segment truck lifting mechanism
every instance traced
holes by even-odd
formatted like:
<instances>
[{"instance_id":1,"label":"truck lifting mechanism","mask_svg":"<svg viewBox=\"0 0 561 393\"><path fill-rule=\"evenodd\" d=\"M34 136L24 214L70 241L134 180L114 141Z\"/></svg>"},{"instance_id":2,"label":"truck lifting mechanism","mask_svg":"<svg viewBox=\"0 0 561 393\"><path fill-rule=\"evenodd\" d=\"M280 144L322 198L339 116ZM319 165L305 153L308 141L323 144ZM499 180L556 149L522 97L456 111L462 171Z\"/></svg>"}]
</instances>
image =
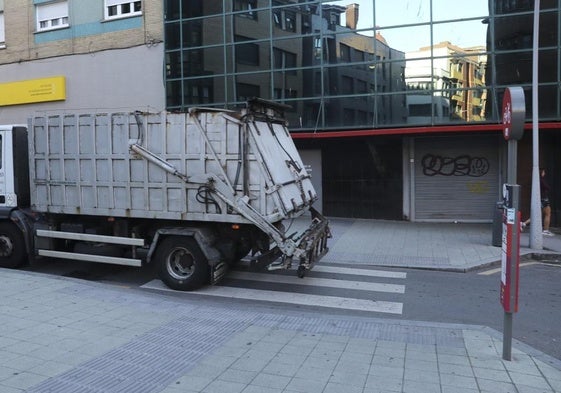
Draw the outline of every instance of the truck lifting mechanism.
<instances>
[{"instance_id":1,"label":"truck lifting mechanism","mask_svg":"<svg viewBox=\"0 0 561 393\"><path fill-rule=\"evenodd\" d=\"M141 267L144 263L155 263L161 280L172 289L193 290L208 283L215 284L223 277L229 267L248 255L253 268L289 269L297 262L297 275L302 278L328 250L327 240L330 236L328 221L311 206L318 197L287 128L283 112L289 107L255 98L241 111L193 108L187 113L114 113L52 114L32 117L27 126L12 125L0 127L0 267L14 268L47 257ZM288 234L284 223L300 216L310 217L311 221L305 227Z\"/></svg>"}]
</instances>

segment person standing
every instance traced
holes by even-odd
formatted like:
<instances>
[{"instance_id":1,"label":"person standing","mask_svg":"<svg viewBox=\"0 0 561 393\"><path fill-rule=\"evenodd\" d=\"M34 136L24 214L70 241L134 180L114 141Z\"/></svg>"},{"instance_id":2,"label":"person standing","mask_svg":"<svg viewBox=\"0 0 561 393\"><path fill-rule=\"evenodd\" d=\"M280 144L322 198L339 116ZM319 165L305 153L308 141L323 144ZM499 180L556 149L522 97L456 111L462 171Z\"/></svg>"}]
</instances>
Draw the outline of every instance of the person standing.
<instances>
[{"instance_id":1,"label":"person standing","mask_svg":"<svg viewBox=\"0 0 561 393\"><path fill-rule=\"evenodd\" d=\"M550 187L545 178L546 172L545 168L540 168L540 186L541 202L543 221L543 230L542 234L546 236L555 236L550 230L551 212L551 203L549 197Z\"/></svg>"},{"instance_id":2,"label":"person standing","mask_svg":"<svg viewBox=\"0 0 561 393\"><path fill-rule=\"evenodd\" d=\"M550 187L545 178L546 174L545 168L540 168L540 183L541 205L542 211L543 229L542 234L545 236L555 236L550 230L551 212L551 203L549 197ZM521 222L520 229L522 232L526 226L530 224L530 220L529 217L525 222Z\"/></svg>"}]
</instances>

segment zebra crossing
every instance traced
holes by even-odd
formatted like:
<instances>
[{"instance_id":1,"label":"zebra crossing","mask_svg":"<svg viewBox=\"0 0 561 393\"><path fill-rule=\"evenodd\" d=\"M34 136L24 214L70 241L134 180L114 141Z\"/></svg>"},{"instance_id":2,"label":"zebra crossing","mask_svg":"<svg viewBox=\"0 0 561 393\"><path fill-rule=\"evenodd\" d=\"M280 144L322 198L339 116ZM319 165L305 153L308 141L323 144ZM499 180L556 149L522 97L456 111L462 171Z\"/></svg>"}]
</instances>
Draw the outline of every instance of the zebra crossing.
<instances>
[{"instance_id":1,"label":"zebra crossing","mask_svg":"<svg viewBox=\"0 0 561 393\"><path fill-rule=\"evenodd\" d=\"M405 292L405 285L406 273L387 270L377 270L364 268L342 267L322 265L317 265L303 279L296 277L295 271L283 272L256 272L241 270L231 270L220 285L204 287L192 292L183 292L184 296L200 295L204 296L289 304L301 306L312 306L346 310L393 314L401 315L403 311L402 298ZM166 291L175 291L166 287L160 280L153 280L141 286L142 288Z\"/></svg>"}]
</instances>

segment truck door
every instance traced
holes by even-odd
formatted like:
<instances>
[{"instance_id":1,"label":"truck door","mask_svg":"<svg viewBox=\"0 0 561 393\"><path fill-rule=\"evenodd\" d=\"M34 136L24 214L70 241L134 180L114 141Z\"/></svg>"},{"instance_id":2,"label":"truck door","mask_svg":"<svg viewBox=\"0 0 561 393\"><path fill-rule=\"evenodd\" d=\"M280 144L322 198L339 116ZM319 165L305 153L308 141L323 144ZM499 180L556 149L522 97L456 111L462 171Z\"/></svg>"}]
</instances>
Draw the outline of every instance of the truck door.
<instances>
[{"instance_id":1,"label":"truck door","mask_svg":"<svg viewBox=\"0 0 561 393\"><path fill-rule=\"evenodd\" d=\"M16 129L25 129L24 127L4 126L0 126L0 208L5 207L9 208L18 206L18 202L15 187L14 163L13 159L14 137L14 133ZM29 164L25 163L24 167L20 168L23 170L27 170Z\"/></svg>"},{"instance_id":2,"label":"truck door","mask_svg":"<svg viewBox=\"0 0 561 393\"><path fill-rule=\"evenodd\" d=\"M5 161L5 146L6 136L7 130L3 128L0 128L0 206L6 206L6 177L4 159Z\"/></svg>"}]
</instances>

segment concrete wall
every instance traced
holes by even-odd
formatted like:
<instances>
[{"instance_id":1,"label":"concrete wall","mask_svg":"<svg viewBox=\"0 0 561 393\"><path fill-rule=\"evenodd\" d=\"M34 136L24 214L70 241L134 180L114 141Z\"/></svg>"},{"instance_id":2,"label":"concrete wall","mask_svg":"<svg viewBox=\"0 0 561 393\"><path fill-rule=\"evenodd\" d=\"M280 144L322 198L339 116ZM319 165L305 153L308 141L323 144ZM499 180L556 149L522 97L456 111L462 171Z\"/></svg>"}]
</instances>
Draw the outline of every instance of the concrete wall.
<instances>
[{"instance_id":1,"label":"concrete wall","mask_svg":"<svg viewBox=\"0 0 561 393\"><path fill-rule=\"evenodd\" d=\"M0 124L25 123L30 115L38 112L59 111L73 112L96 111L120 111L141 110L162 111L165 107L165 95L163 75L163 43L151 46L145 45L124 49L103 51L87 54L66 56L4 65L0 65L0 83L63 75L66 79L66 100L62 101L0 107Z\"/></svg>"}]
</instances>

